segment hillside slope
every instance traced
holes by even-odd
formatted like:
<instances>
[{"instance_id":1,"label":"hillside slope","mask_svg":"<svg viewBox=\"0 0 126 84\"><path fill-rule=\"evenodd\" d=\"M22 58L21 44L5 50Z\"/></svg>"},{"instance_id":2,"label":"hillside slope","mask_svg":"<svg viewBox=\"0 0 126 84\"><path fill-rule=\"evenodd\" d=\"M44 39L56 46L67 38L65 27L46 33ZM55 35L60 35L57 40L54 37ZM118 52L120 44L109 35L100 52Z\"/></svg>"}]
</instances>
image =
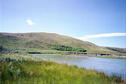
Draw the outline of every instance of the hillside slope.
<instances>
[{"instance_id":1,"label":"hillside slope","mask_svg":"<svg viewBox=\"0 0 126 84\"><path fill-rule=\"evenodd\" d=\"M126 53L126 48L120 48L110 47L106 47L107 49L118 52L122 53Z\"/></svg>"},{"instance_id":2,"label":"hillside slope","mask_svg":"<svg viewBox=\"0 0 126 84\"><path fill-rule=\"evenodd\" d=\"M26 48L39 49L51 49L51 45L63 45L70 46L74 48L83 48L87 50L87 52L91 52L104 53L116 53L116 52L103 47L100 47L92 43L86 41L82 41L74 38L62 35L60 35L53 33L46 33L40 32L42 33L0 33L0 45L2 45L9 48L17 48L22 49Z\"/></svg>"}]
</instances>

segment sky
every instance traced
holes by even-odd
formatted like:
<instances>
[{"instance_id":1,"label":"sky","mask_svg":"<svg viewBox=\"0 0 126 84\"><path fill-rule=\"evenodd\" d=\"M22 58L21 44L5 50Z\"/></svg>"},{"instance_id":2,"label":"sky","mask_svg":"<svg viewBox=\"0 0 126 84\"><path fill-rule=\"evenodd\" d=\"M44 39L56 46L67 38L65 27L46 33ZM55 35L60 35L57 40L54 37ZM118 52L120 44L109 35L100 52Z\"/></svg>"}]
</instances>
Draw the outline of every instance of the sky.
<instances>
[{"instance_id":1,"label":"sky","mask_svg":"<svg viewBox=\"0 0 126 84\"><path fill-rule=\"evenodd\" d=\"M100 46L104 46L117 47L126 48L126 0L0 0L0 32L20 33L23 32L42 32L55 33L69 36L86 41L89 41L94 43Z\"/></svg>"}]
</instances>

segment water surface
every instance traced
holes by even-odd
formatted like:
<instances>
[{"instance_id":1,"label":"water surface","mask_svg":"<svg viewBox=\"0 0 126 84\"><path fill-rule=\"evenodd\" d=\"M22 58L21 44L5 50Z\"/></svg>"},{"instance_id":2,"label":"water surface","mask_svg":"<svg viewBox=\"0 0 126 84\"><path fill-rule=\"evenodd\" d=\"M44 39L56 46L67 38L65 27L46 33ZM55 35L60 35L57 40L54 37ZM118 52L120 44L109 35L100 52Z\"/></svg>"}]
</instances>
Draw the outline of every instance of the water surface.
<instances>
[{"instance_id":1,"label":"water surface","mask_svg":"<svg viewBox=\"0 0 126 84\"><path fill-rule=\"evenodd\" d=\"M79 67L84 67L82 68L90 69L98 71L103 72L108 75L109 75L109 76L114 74L115 75L121 77L126 78L126 59L121 59L105 58L90 57L86 56L65 56L54 54L32 54L33 56L38 57L43 59L48 60L54 61L60 63L64 63L70 65L75 65Z\"/></svg>"}]
</instances>

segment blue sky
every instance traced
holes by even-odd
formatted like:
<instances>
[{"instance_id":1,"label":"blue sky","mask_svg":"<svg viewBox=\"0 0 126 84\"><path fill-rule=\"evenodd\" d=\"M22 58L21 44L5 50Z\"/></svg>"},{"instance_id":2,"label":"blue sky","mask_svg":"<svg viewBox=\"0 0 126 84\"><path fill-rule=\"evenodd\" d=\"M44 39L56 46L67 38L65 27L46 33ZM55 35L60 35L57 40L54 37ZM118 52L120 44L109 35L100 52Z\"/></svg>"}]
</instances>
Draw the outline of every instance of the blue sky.
<instances>
[{"instance_id":1,"label":"blue sky","mask_svg":"<svg viewBox=\"0 0 126 84\"><path fill-rule=\"evenodd\" d=\"M116 33L126 33L126 0L0 0L0 32L43 32L56 33L71 36L77 38L83 37L82 40L84 40L92 42L98 45L103 46L121 47L126 48L126 34L120 35L112 35L111 34ZM102 34L106 34L101 37L96 37L84 39L86 36L95 35L100 35ZM106 37L107 34L110 34L110 35L111 36Z\"/></svg>"}]
</instances>

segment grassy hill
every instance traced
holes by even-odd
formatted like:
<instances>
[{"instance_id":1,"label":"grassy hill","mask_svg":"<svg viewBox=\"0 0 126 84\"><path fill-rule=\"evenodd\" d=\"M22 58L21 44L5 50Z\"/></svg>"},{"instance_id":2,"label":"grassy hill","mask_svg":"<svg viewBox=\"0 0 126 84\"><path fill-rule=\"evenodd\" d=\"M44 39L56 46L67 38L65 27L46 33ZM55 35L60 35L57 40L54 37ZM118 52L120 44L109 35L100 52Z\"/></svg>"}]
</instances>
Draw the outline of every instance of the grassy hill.
<instances>
[{"instance_id":1,"label":"grassy hill","mask_svg":"<svg viewBox=\"0 0 126 84\"><path fill-rule=\"evenodd\" d=\"M115 51L102 47L96 45L92 43L85 41L84 41L67 36L61 35L60 35L53 33L46 33L40 32L42 33L0 33L0 45L2 45L8 48L12 48L16 49L14 48L21 49L36 49L47 50L51 50L51 46L54 45L62 45L69 46L75 48L82 48L87 50L87 52L91 52L104 53L117 53L117 51Z\"/></svg>"},{"instance_id":2,"label":"grassy hill","mask_svg":"<svg viewBox=\"0 0 126 84\"><path fill-rule=\"evenodd\" d=\"M111 50L122 53L126 53L126 48L121 48L109 47L105 47L110 50Z\"/></svg>"}]
</instances>

